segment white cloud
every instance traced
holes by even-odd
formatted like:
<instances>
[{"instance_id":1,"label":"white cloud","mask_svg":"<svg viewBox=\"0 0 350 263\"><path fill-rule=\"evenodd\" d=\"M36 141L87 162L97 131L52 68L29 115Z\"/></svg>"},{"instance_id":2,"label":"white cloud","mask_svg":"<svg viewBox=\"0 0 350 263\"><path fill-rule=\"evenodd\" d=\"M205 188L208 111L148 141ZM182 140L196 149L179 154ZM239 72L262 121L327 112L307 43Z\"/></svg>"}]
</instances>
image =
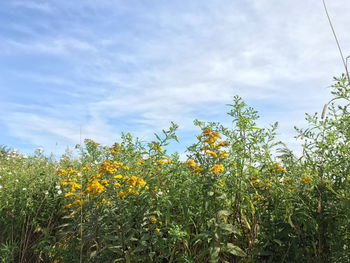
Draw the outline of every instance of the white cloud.
<instances>
[{"instance_id":1,"label":"white cloud","mask_svg":"<svg viewBox=\"0 0 350 263\"><path fill-rule=\"evenodd\" d=\"M69 37L65 38L59 38L42 38L38 41L29 41L27 40L23 41L19 41L8 39L2 39L7 42L5 45L10 49L30 53L43 53L64 56L71 55L77 52L94 52L95 48L85 41Z\"/></svg>"},{"instance_id":2,"label":"white cloud","mask_svg":"<svg viewBox=\"0 0 350 263\"><path fill-rule=\"evenodd\" d=\"M17 52L55 54L72 66L74 79L65 79L65 75L49 77L26 73L36 81L68 84L67 94L81 94L80 106L73 106L71 111L65 107L62 117L58 117L59 107L52 109L56 112L49 117L44 114L19 116L15 111L16 124L6 121L14 135L38 144L46 138L56 136L68 142L75 141L79 127L78 119L85 119L87 135L106 141L113 140L122 127L130 128L136 135L149 137L154 132L167 127L171 120L179 123L184 131L193 131L192 121L200 111L204 115L216 111L219 105L230 103L234 94L241 95L244 99L264 106L261 113L267 120L280 121L283 134L293 134L292 127L303 119L303 112L319 110L329 98L329 92L325 87L331 83L331 77L340 73L343 68L320 1L300 1L252 0L243 2L217 1L182 3L158 3L148 9L141 5L123 4L119 1L104 2L98 5L93 1L74 3L89 8L87 14L77 11L77 18L72 20L74 9L69 9L69 16L59 19L71 19L73 26L50 36L36 36L28 40L7 39L7 44ZM350 5L336 1L329 3L330 12L333 16L336 29L346 54L350 53L350 38L347 32L348 16ZM72 3L55 2L52 6L63 13ZM86 16L96 14L96 24L86 23ZM41 123L51 126L43 135L40 131L44 128ZM279 107L273 110L283 114L273 114L268 105ZM134 15L129 20L121 16L126 13ZM28 123L29 119L38 128L33 130ZM115 10L115 17L105 10ZM225 112L216 117L221 119ZM123 19L124 27L118 19ZM21 125L21 131L15 131ZM119 30L114 31L114 24ZM82 83L90 83L82 87Z\"/></svg>"},{"instance_id":3,"label":"white cloud","mask_svg":"<svg viewBox=\"0 0 350 263\"><path fill-rule=\"evenodd\" d=\"M53 11L52 4L51 6L48 2L40 1L34 1L26 0L24 1L16 0L11 3L16 7L25 8L26 8L35 10L43 12L51 13Z\"/></svg>"}]
</instances>

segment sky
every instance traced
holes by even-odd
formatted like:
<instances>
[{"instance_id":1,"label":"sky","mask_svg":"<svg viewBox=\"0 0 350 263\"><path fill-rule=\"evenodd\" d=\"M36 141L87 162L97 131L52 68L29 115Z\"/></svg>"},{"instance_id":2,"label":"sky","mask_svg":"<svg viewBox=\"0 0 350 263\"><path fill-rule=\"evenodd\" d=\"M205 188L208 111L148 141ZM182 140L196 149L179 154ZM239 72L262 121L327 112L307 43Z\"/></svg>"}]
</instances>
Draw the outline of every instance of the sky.
<instances>
[{"instance_id":1,"label":"sky","mask_svg":"<svg viewBox=\"0 0 350 263\"><path fill-rule=\"evenodd\" d=\"M263 127L279 121L278 137L297 152L299 143L295 139L294 125L301 127L306 126L305 113L321 112L324 104L331 98L329 87L332 83L333 76L340 76L344 68L324 10L321 0L185 0L168 1L162 0L76 0L72 1L52 0L8 0L0 2L0 144L31 154L36 148L42 148L47 153L61 154L68 146L72 147L80 141L80 129L83 138L89 138L108 145L120 140L121 132L129 132L144 141L154 140L154 134L170 126L171 120L179 125L178 136L181 143L172 145L172 150L183 152L194 140L200 130L192 124L194 119L205 121L219 121L229 126L231 122L226 104L231 103L233 96L238 95L250 106L259 111L259 124ZM327 1L328 9L344 53L350 56L350 35L348 31L350 7L350 0Z\"/></svg>"}]
</instances>

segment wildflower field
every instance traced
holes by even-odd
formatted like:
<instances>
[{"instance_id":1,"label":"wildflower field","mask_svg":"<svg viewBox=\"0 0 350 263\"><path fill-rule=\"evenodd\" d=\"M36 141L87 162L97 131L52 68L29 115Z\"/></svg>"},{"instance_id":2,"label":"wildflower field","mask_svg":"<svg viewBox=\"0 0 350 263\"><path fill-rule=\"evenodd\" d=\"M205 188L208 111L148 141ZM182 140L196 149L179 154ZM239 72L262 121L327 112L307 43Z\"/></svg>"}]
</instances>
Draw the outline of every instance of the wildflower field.
<instances>
[{"instance_id":1,"label":"wildflower field","mask_svg":"<svg viewBox=\"0 0 350 263\"><path fill-rule=\"evenodd\" d=\"M350 262L350 115L349 110L350 88L344 75L336 79L331 91L334 97L321 114L307 115L308 129L296 129L297 135L303 142L303 156L297 157L280 142L275 139L277 123L265 128L256 126L257 112L245 104L240 97L235 97L228 113L232 118L232 127L228 128L218 123L193 122L201 129L197 142L187 148L187 160L180 160L179 154L168 154L166 146L173 140L177 140L175 123L149 143L142 142L125 133L119 141L110 146L103 146L87 138L84 145L77 145L78 156L67 153L59 160L47 157L40 150L28 157L2 146L0 154L0 262L173 262Z\"/></svg>"}]
</instances>

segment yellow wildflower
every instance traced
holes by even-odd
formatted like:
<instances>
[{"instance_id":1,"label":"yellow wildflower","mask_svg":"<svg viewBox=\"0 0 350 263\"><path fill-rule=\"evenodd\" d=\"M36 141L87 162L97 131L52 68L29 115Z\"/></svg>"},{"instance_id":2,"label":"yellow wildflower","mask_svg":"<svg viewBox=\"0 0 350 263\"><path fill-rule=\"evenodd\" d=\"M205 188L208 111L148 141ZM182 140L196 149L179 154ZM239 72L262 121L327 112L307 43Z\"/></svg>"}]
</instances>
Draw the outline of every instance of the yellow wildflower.
<instances>
[{"instance_id":1,"label":"yellow wildflower","mask_svg":"<svg viewBox=\"0 0 350 263\"><path fill-rule=\"evenodd\" d=\"M164 165L165 161L161 159L162 160L158 160L157 163L160 165Z\"/></svg>"},{"instance_id":2,"label":"yellow wildflower","mask_svg":"<svg viewBox=\"0 0 350 263\"><path fill-rule=\"evenodd\" d=\"M124 191L120 191L122 192L119 192L117 196L123 198L124 198L126 197L126 193Z\"/></svg>"},{"instance_id":3,"label":"yellow wildflower","mask_svg":"<svg viewBox=\"0 0 350 263\"><path fill-rule=\"evenodd\" d=\"M104 174L112 174L118 171L119 170L122 163L119 163L115 161L107 160L101 164L99 169L99 173Z\"/></svg>"},{"instance_id":4,"label":"yellow wildflower","mask_svg":"<svg viewBox=\"0 0 350 263\"><path fill-rule=\"evenodd\" d=\"M220 158L223 158L221 159L226 158L228 157L228 155L226 151L222 151L218 154L220 154Z\"/></svg>"},{"instance_id":5,"label":"yellow wildflower","mask_svg":"<svg viewBox=\"0 0 350 263\"><path fill-rule=\"evenodd\" d=\"M310 177L312 176L310 175L306 175L308 176L302 176L302 180L301 178L300 182L305 184L309 184L312 180Z\"/></svg>"},{"instance_id":6,"label":"yellow wildflower","mask_svg":"<svg viewBox=\"0 0 350 263\"><path fill-rule=\"evenodd\" d=\"M224 146L222 147L229 146L229 143L225 141L221 141L216 145L219 146L217 147Z\"/></svg>"},{"instance_id":7,"label":"yellow wildflower","mask_svg":"<svg viewBox=\"0 0 350 263\"><path fill-rule=\"evenodd\" d=\"M60 169L57 173L58 173L58 175L62 177L66 176L66 171L64 169Z\"/></svg>"},{"instance_id":8,"label":"yellow wildflower","mask_svg":"<svg viewBox=\"0 0 350 263\"><path fill-rule=\"evenodd\" d=\"M256 197L255 195L253 199L256 201L260 201L262 198L262 196L260 195L256 195Z\"/></svg>"},{"instance_id":9,"label":"yellow wildflower","mask_svg":"<svg viewBox=\"0 0 350 263\"><path fill-rule=\"evenodd\" d=\"M289 182L290 180L291 182L291 178L289 177L287 177L283 179L282 184L285 184Z\"/></svg>"},{"instance_id":10,"label":"yellow wildflower","mask_svg":"<svg viewBox=\"0 0 350 263\"><path fill-rule=\"evenodd\" d=\"M120 174L116 175L115 174L114 179L122 179L124 177Z\"/></svg>"},{"instance_id":11,"label":"yellow wildflower","mask_svg":"<svg viewBox=\"0 0 350 263\"><path fill-rule=\"evenodd\" d=\"M198 173L204 170L202 169L204 168L196 167L195 170L194 168L192 172L194 173Z\"/></svg>"},{"instance_id":12,"label":"yellow wildflower","mask_svg":"<svg viewBox=\"0 0 350 263\"><path fill-rule=\"evenodd\" d=\"M217 157L217 153L213 151L206 151L206 154L212 155L215 159Z\"/></svg>"},{"instance_id":13,"label":"yellow wildflower","mask_svg":"<svg viewBox=\"0 0 350 263\"><path fill-rule=\"evenodd\" d=\"M74 199L78 196L76 194L69 192L65 194L65 197L71 197L69 198Z\"/></svg>"},{"instance_id":14,"label":"yellow wildflower","mask_svg":"<svg viewBox=\"0 0 350 263\"><path fill-rule=\"evenodd\" d=\"M91 169L90 166L87 166L83 168L82 171L87 171Z\"/></svg>"},{"instance_id":15,"label":"yellow wildflower","mask_svg":"<svg viewBox=\"0 0 350 263\"><path fill-rule=\"evenodd\" d=\"M99 195L107 189L101 184L99 179L95 179L88 183L86 188L85 191L93 196L98 195Z\"/></svg>"},{"instance_id":16,"label":"yellow wildflower","mask_svg":"<svg viewBox=\"0 0 350 263\"><path fill-rule=\"evenodd\" d=\"M202 147L201 150L208 150L210 148L208 147L210 146L206 145Z\"/></svg>"},{"instance_id":17,"label":"yellow wildflower","mask_svg":"<svg viewBox=\"0 0 350 263\"><path fill-rule=\"evenodd\" d=\"M70 209L72 205L73 204L68 204L64 207L67 209Z\"/></svg>"},{"instance_id":18,"label":"yellow wildflower","mask_svg":"<svg viewBox=\"0 0 350 263\"><path fill-rule=\"evenodd\" d=\"M105 185L106 186L110 185L109 184L109 181L107 179L103 179L102 181L101 179L101 184Z\"/></svg>"},{"instance_id":19,"label":"yellow wildflower","mask_svg":"<svg viewBox=\"0 0 350 263\"><path fill-rule=\"evenodd\" d=\"M211 168L210 171L213 171L215 175L219 174L220 172L224 172L224 169L222 164L219 165L215 164L213 165L215 166Z\"/></svg>"},{"instance_id":20,"label":"yellow wildflower","mask_svg":"<svg viewBox=\"0 0 350 263\"><path fill-rule=\"evenodd\" d=\"M193 167L197 164L193 161L195 160L188 160L184 162L185 165L189 165L189 166Z\"/></svg>"}]
</instances>

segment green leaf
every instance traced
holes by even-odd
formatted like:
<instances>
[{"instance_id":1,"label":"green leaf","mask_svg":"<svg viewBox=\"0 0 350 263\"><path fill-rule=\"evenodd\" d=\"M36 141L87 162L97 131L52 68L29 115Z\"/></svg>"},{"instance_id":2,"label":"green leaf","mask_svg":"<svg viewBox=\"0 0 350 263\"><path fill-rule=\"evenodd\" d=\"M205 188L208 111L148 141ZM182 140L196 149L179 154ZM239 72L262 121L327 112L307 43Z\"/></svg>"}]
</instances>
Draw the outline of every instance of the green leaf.
<instances>
[{"instance_id":1,"label":"green leaf","mask_svg":"<svg viewBox=\"0 0 350 263\"><path fill-rule=\"evenodd\" d=\"M235 255L241 257L245 257L246 255L246 254L242 249L237 246L233 245L232 243L228 243L227 246L226 251L232 254L233 255Z\"/></svg>"},{"instance_id":2,"label":"green leaf","mask_svg":"<svg viewBox=\"0 0 350 263\"><path fill-rule=\"evenodd\" d=\"M219 227L223 230L228 231L230 233L232 233L239 234L239 230L234 226L230 224L222 223L218 225L220 226Z\"/></svg>"},{"instance_id":3,"label":"green leaf","mask_svg":"<svg viewBox=\"0 0 350 263\"><path fill-rule=\"evenodd\" d=\"M225 210L221 210L218 212L218 216L221 217L228 217L231 213L229 211Z\"/></svg>"},{"instance_id":4,"label":"green leaf","mask_svg":"<svg viewBox=\"0 0 350 263\"><path fill-rule=\"evenodd\" d=\"M280 246L282 246L282 241L281 241L277 239L273 239L274 243L275 242Z\"/></svg>"}]
</instances>

